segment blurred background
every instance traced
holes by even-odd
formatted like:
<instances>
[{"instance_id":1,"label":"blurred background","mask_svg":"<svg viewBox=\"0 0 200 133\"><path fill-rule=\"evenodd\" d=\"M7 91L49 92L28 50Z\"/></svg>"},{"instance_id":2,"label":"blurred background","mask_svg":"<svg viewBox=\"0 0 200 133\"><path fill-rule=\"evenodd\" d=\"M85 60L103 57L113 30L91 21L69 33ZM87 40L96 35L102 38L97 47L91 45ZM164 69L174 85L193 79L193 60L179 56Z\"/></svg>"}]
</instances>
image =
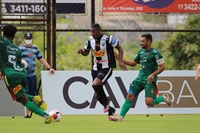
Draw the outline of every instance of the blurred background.
<instances>
[{"instance_id":1,"label":"blurred background","mask_svg":"<svg viewBox=\"0 0 200 133\"><path fill-rule=\"evenodd\" d=\"M39 0L31 0L27 1L23 0L0 0L1 6L1 11L0 26L2 27L6 24L13 24L17 26L19 32L16 35L14 42L18 45L23 45L23 36L25 32L30 31L33 35L34 40L33 44L38 46L43 55L51 65L53 67L58 70L90 70L91 66L91 61L90 57L84 57L77 54L77 48L83 48L87 39L90 35L90 26L94 23L99 23L102 27L105 34L112 35L118 39L124 50L124 59L132 59L140 48L140 36L145 33L150 33L153 37L153 47L159 50L163 56L165 61L166 70L195 70L200 60L200 13L200 2L192 0L171 0L167 2L160 0L160 3L152 3L159 1L155 0L127 0L123 1L115 0ZM44 69L42 65L38 63L37 68L37 75L40 76L40 71ZM138 70L139 66L134 67L128 67L129 70ZM166 7L154 7L151 5L164 5ZM121 70L118 66L115 70ZM137 7L133 7L133 5L137 5ZM169 6L175 4L176 6Z\"/></svg>"}]
</instances>

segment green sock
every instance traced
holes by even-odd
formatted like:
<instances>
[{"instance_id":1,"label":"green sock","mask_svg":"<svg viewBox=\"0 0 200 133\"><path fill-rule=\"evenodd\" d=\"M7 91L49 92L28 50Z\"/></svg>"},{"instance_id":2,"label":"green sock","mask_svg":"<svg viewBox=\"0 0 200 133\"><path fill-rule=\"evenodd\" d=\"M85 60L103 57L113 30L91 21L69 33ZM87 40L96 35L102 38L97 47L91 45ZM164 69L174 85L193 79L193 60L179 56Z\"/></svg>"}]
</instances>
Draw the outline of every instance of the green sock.
<instances>
[{"instance_id":1,"label":"green sock","mask_svg":"<svg viewBox=\"0 0 200 133\"><path fill-rule=\"evenodd\" d=\"M125 100L125 101L120 112L120 116L122 116L124 118L126 114L130 108L132 103L131 100Z\"/></svg>"},{"instance_id":2,"label":"green sock","mask_svg":"<svg viewBox=\"0 0 200 133\"><path fill-rule=\"evenodd\" d=\"M42 117L44 117L46 113L36 105L32 102L28 100L25 105L25 108L26 106L29 110Z\"/></svg>"},{"instance_id":3,"label":"green sock","mask_svg":"<svg viewBox=\"0 0 200 133\"><path fill-rule=\"evenodd\" d=\"M27 94L26 95L30 101L33 101L33 98L34 96Z\"/></svg>"},{"instance_id":4,"label":"green sock","mask_svg":"<svg viewBox=\"0 0 200 133\"><path fill-rule=\"evenodd\" d=\"M163 96L160 96L156 97L153 101L153 105L156 105L164 101L164 97Z\"/></svg>"}]
</instances>

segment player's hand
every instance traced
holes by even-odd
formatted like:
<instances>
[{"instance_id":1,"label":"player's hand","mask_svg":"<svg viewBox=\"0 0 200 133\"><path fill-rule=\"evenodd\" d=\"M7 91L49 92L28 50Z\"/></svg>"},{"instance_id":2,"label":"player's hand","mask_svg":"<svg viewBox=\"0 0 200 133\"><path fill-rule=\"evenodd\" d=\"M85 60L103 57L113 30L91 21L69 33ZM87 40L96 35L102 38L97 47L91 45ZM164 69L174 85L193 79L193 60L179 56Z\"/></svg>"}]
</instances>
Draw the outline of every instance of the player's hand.
<instances>
[{"instance_id":1,"label":"player's hand","mask_svg":"<svg viewBox=\"0 0 200 133\"><path fill-rule=\"evenodd\" d=\"M114 54L115 58L119 61L119 53L118 55L115 51Z\"/></svg>"},{"instance_id":2,"label":"player's hand","mask_svg":"<svg viewBox=\"0 0 200 133\"><path fill-rule=\"evenodd\" d=\"M52 68L50 68L49 71L52 75L53 74L55 73L55 70Z\"/></svg>"},{"instance_id":3,"label":"player's hand","mask_svg":"<svg viewBox=\"0 0 200 133\"><path fill-rule=\"evenodd\" d=\"M126 66L121 60L119 63L120 68L125 71L127 70Z\"/></svg>"},{"instance_id":4,"label":"player's hand","mask_svg":"<svg viewBox=\"0 0 200 133\"><path fill-rule=\"evenodd\" d=\"M152 74L148 76L147 81L148 83L152 83L154 79L154 75Z\"/></svg>"},{"instance_id":5,"label":"player's hand","mask_svg":"<svg viewBox=\"0 0 200 133\"><path fill-rule=\"evenodd\" d=\"M78 54L81 54L83 51L83 49L79 48L78 50Z\"/></svg>"},{"instance_id":6,"label":"player's hand","mask_svg":"<svg viewBox=\"0 0 200 133\"><path fill-rule=\"evenodd\" d=\"M3 80L4 79L4 75L0 72L0 80Z\"/></svg>"},{"instance_id":7,"label":"player's hand","mask_svg":"<svg viewBox=\"0 0 200 133\"><path fill-rule=\"evenodd\" d=\"M198 78L198 76L196 76L195 79L196 81Z\"/></svg>"}]
</instances>

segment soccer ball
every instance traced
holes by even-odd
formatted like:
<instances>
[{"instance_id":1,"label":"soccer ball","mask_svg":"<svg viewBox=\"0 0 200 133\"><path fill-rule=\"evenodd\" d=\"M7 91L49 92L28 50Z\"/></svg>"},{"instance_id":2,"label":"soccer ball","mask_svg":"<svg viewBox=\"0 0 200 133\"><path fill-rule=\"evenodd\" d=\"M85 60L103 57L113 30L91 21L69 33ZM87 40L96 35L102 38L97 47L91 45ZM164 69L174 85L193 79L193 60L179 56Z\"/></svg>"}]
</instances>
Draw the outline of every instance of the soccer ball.
<instances>
[{"instance_id":1,"label":"soccer ball","mask_svg":"<svg viewBox=\"0 0 200 133\"><path fill-rule=\"evenodd\" d=\"M61 120L62 116L61 112L59 110L55 109L49 112L50 117L51 115L54 119L54 122L59 122Z\"/></svg>"}]
</instances>

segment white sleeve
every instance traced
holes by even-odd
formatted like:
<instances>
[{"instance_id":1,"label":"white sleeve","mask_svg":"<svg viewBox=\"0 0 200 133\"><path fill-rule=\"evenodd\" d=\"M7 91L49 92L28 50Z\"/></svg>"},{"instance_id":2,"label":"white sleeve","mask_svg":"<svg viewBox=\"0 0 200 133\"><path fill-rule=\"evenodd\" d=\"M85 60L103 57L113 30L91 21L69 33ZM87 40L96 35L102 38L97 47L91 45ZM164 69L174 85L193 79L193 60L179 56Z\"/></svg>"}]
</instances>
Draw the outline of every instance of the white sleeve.
<instances>
[{"instance_id":1,"label":"white sleeve","mask_svg":"<svg viewBox=\"0 0 200 133\"><path fill-rule=\"evenodd\" d=\"M119 42L115 37L111 36L109 38L109 44L114 47L116 47L117 46Z\"/></svg>"}]
</instances>

